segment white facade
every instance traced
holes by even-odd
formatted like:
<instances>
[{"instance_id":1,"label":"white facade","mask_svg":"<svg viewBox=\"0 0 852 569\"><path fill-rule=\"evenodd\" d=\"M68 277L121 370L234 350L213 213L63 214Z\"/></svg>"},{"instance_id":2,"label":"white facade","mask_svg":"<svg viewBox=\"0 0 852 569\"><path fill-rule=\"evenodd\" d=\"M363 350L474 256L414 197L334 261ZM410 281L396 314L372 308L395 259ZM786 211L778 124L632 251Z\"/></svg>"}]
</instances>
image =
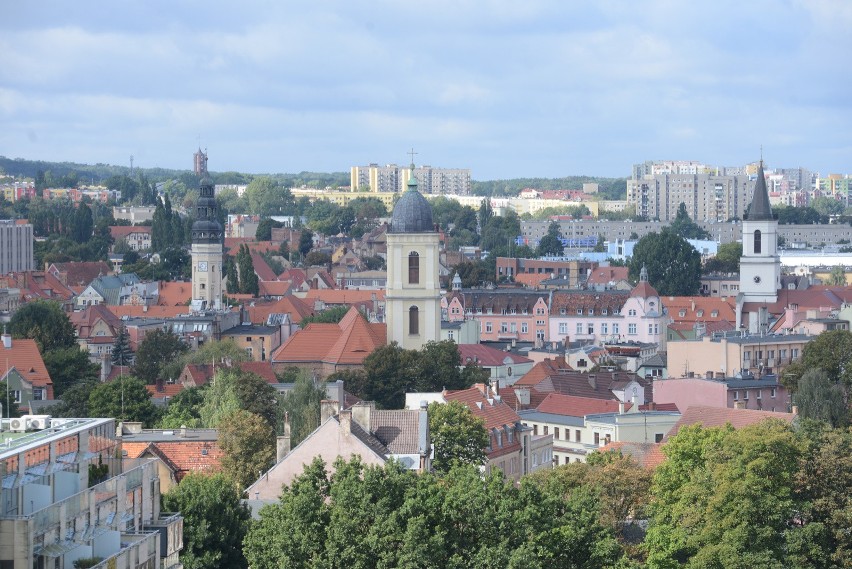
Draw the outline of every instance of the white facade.
<instances>
[{"instance_id":1,"label":"white facade","mask_svg":"<svg viewBox=\"0 0 852 569\"><path fill-rule=\"evenodd\" d=\"M430 341L439 341L441 337L440 314L441 315L438 254L439 250L439 235L435 233L389 233L387 235L387 288L385 298L388 342L396 341L402 348L418 350Z\"/></svg>"},{"instance_id":2,"label":"white facade","mask_svg":"<svg viewBox=\"0 0 852 569\"><path fill-rule=\"evenodd\" d=\"M206 307L217 309L221 307L223 288L223 258L222 245L218 243L192 243L192 299L206 301Z\"/></svg>"}]
</instances>

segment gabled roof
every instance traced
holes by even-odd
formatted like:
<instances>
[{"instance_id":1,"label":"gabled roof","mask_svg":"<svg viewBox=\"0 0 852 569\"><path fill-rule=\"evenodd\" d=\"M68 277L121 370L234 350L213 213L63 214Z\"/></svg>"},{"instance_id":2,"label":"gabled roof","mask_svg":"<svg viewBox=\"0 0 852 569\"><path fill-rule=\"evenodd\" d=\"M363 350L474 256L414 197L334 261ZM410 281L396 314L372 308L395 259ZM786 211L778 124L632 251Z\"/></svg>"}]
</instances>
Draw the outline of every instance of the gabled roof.
<instances>
[{"instance_id":1,"label":"gabled roof","mask_svg":"<svg viewBox=\"0 0 852 569\"><path fill-rule=\"evenodd\" d=\"M693 296L664 296L659 299L668 312L668 316L675 322L685 322L689 323L700 322L735 322L736 296L722 298Z\"/></svg>"},{"instance_id":2,"label":"gabled roof","mask_svg":"<svg viewBox=\"0 0 852 569\"><path fill-rule=\"evenodd\" d=\"M126 237L132 234L151 234L152 230L152 226L109 226L110 234L115 241Z\"/></svg>"},{"instance_id":3,"label":"gabled roof","mask_svg":"<svg viewBox=\"0 0 852 569\"><path fill-rule=\"evenodd\" d=\"M108 264L103 261L96 261L94 262L74 262L54 263L47 269L52 273L58 277L61 282L67 286L73 286L86 285L99 276L111 274L112 272Z\"/></svg>"},{"instance_id":4,"label":"gabled roof","mask_svg":"<svg viewBox=\"0 0 852 569\"><path fill-rule=\"evenodd\" d=\"M98 304L88 306L81 311L72 312L69 316L71 323L76 329L78 338L83 339L89 339L92 329L99 321L103 321L109 328L114 336L120 331L121 325L120 319L104 305Z\"/></svg>"},{"instance_id":5,"label":"gabled roof","mask_svg":"<svg viewBox=\"0 0 852 569\"><path fill-rule=\"evenodd\" d=\"M255 301L250 305L246 307L251 323L262 324L266 322L270 314L289 314L291 322L297 324L301 322L303 318L314 314L314 311L301 299L292 295L287 295L276 301L272 302L267 302Z\"/></svg>"},{"instance_id":6,"label":"gabled roof","mask_svg":"<svg viewBox=\"0 0 852 569\"><path fill-rule=\"evenodd\" d=\"M261 255L255 252L251 252L251 257L254 270L260 281L277 281L278 277Z\"/></svg>"},{"instance_id":7,"label":"gabled roof","mask_svg":"<svg viewBox=\"0 0 852 569\"><path fill-rule=\"evenodd\" d=\"M724 426L728 424L737 429L760 422L766 419L778 419L790 423L797 416L791 413L774 412L770 411L704 406L689 406L665 438L668 439L676 435L681 428L688 425L700 424L707 428Z\"/></svg>"},{"instance_id":8,"label":"gabled roof","mask_svg":"<svg viewBox=\"0 0 852 569\"><path fill-rule=\"evenodd\" d=\"M483 419L485 428L489 430L515 424L520 421L520 416L501 399L492 397L487 399L479 387L475 386L464 390L444 391L443 396L447 402L458 401L465 404L475 416Z\"/></svg>"},{"instance_id":9,"label":"gabled roof","mask_svg":"<svg viewBox=\"0 0 852 569\"><path fill-rule=\"evenodd\" d=\"M590 272L587 278L587 285L605 285L612 282L627 281L628 279L629 267L622 267L610 266L608 267L599 267Z\"/></svg>"},{"instance_id":10,"label":"gabled roof","mask_svg":"<svg viewBox=\"0 0 852 569\"><path fill-rule=\"evenodd\" d=\"M292 281L268 280L259 280L259 291L258 296L263 297L281 297L289 294L292 288Z\"/></svg>"},{"instance_id":11,"label":"gabled roof","mask_svg":"<svg viewBox=\"0 0 852 569\"><path fill-rule=\"evenodd\" d=\"M538 412L578 417L584 417L589 414L610 413L619 411L619 401L612 399L611 400L549 393L544 399L536 408ZM624 405L627 411L632 405L628 403Z\"/></svg>"},{"instance_id":12,"label":"gabled roof","mask_svg":"<svg viewBox=\"0 0 852 569\"><path fill-rule=\"evenodd\" d=\"M52 399L52 381L44 363L35 340L31 339L12 339L10 349L0 343L0 376L5 376L11 368L15 368L22 377L35 386L48 388L48 399Z\"/></svg>"},{"instance_id":13,"label":"gabled roof","mask_svg":"<svg viewBox=\"0 0 852 569\"><path fill-rule=\"evenodd\" d=\"M420 444L420 410L372 410L370 416L370 431L388 450L392 454L417 454L421 453Z\"/></svg>"},{"instance_id":14,"label":"gabled roof","mask_svg":"<svg viewBox=\"0 0 852 569\"><path fill-rule=\"evenodd\" d=\"M133 436L124 435L129 440L122 440L121 449L127 452L127 458L137 458L148 455L156 456L164 460L175 474L178 481L188 472L211 472L219 469L221 460L224 455L218 444L215 435L215 430L209 429L188 429L186 437L181 437L176 429L173 434L170 440L133 440ZM197 436L196 432L202 432L206 435L202 437ZM210 432L214 433L214 437L206 436Z\"/></svg>"},{"instance_id":15,"label":"gabled roof","mask_svg":"<svg viewBox=\"0 0 852 569\"><path fill-rule=\"evenodd\" d=\"M659 297L659 294L653 286L649 282L645 281L640 281L630 292L631 297L645 298L646 299L652 297Z\"/></svg>"},{"instance_id":16,"label":"gabled roof","mask_svg":"<svg viewBox=\"0 0 852 569\"><path fill-rule=\"evenodd\" d=\"M573 369L567 363L564 357L558 357L554 359L546 358L542 361L536 364L521 378L516 383L516 385L526 385L531 386L536 385L551 374L561 371L568 371Z\"/></svg>"},{"instance_id":17,"label":"gabled roof","mask_svg":"<svg viewBox=\"0 0 852 569\"><path fill-rule=\"evenodd\" d=\"M333 324L310 323L305 329L297 331L273 354L272 361L281 363L294 362L323 362L327 363L357 365L362 364L365 358L377 348L386 344L386 324L367 323L353 306L339 323Z\"/></svg>"},{"instance_id":18,"label":"gabled roof","mask_svg":"<svg viewBox=\"0 0 852 569\"><path fill-rule=\"evenodd\" d=\"M224 363L215 365L211 364L187 364L181 374L182 377L189 378L196 386L200 386L209 383L217 370L233 368L237 368L245 372L256 374L269 384L273 384L280 383L272 367L272 363L268 361L262 362L248 361L246 362L239 362L232 364Z\"/></svg>"},{"instance_id":19,"label":"gabled roof","mask_svg":"<svg viewBox=\"0 0 852 569\"><path fill-rule=\"evenodd\" d=\"M458 347L461 359L461 366L471 362L478 364L483 367L497 367L505 365L513 365L531 363L534 361L518 354L510 352L499 350L495 348L481 344L459 344Z\"/></svg>"},{"instance_id":20,"label":"gabled roof","mask_svg":"<svg viewBox=\"0 0 852 569\"><path fill-rule=\"evenodd\" d=\"M171 398L175 396L185 388L181 383L166 383L159 385L145 385L146 389L152 398L162 398L166 397Z\"/></svg>"},{"instance_id":21,"label":"gabled roof","mask_svg":"<svg viewBox=\"0 0 852 569\"><path fill-rule=\"evenodd\" d=\"M189 314L189 306L156 306L158 305L146 306L122 305L120 306L109 306L108 309L119 318L126 316L129 318L142 318L155 319L172 318L184 314Z\"/></svg>"},{"instance_id":22,"label":"gabled roof","mask_svg":"<svg viewBox=\"0 0 852 569\"><path fill-rule=\"evenodd\" d=\"M468 289L459 291L452 291L447 294L448 303L454 298L458 298L466 310L476 311L481 310L485 313L488 309L494 314L510 313L513 311L517 314L523 314L524 310L529 315L533 315L535 306L540 298L547 304L550 298L550 291L532 291L524 289Z\"/></svg>"}]
</instances>

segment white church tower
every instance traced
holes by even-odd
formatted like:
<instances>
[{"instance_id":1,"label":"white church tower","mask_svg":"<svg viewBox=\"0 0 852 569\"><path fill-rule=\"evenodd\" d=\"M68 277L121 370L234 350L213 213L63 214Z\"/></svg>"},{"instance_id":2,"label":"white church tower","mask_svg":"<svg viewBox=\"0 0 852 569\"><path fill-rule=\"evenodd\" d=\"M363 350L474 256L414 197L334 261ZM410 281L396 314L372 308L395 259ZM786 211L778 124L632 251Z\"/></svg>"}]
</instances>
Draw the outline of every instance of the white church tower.
<instances>
[{"instance_id":1,"label":"white church tower","mask_svg":"<svg viewBox=\"0 0 852 569\"><path fill-rule=\"evenodd\" d=\"M413 164L412 175L408 182L408 187L394 206L390 225L387 232L387 263L386 318L388 343L396 341L402 348L420 350L428 341L440 341L439 235L433 223L431 206L417 188L417 180L413 175Z\"/></svg>"},{"instance_id":2,"label":"white church tower","mask_svg":"<svg viewBox=\"0 0 852 569\"><path fill-rule=\"evenodd\" d=\"M780 260L777 247L778 241L777 222L773 217L761 160L751 205L742 222L743 253L740 262L740 292L737 299L737 328L746 327L753 333L760 332L760 325L758 321L760 310L754 308L756 304L763 305L775 303L780 285Z\"/></svg>"},{"instance_id":3,"label":"white church tower","mask_svg":"<svg viewBox=\"0 0 852 569\"><path fill-rule=\"evenodd\" d=\"M197 308L220 309L222 305L223 259L223 229L217 218L218 208L214 195L214 186L207 173L205 156L203 171L202 171L196 210L197 218L193 224L191 232L192 240L191 252L192 262L192 305Z\"/></svg>"}]
</instances>

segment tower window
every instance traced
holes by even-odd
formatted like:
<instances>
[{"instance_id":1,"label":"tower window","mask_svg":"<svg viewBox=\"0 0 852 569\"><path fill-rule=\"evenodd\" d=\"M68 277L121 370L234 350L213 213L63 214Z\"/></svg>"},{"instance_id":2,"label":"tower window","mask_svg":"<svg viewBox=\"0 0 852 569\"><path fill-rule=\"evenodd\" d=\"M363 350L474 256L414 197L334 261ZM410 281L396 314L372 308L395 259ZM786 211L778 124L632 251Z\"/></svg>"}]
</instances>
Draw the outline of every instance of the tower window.
<instances>
[{"instance_id":1,"label":"tower window","mask_svg":"<svg viewBox=\"0 0 852 569\"><path fill-rule=\"evenodd\" d=\"M409 310L409 335L419 335L419 310L417 306L412 306Z\"/></svg>"},{"instance_id":2,"label":"tower window","mask_svg":"<svg viewBox=\"0 0 852 569\"><path fill-rule=\"evenodd\" d=\"M761 234L760 230L754 230L754 244L753 249L755 254L761 254Z\"/></svg>"},{"instance_id":3,"label":"tower window","mask_svg":"<svg viewBox=\"0 0 852 569\"><path fill-rule=\"evenodd\" d=\"M416 252L411 252L408 257L409 284L419 284L419 254Z\"/></svg>"}]
</instances>

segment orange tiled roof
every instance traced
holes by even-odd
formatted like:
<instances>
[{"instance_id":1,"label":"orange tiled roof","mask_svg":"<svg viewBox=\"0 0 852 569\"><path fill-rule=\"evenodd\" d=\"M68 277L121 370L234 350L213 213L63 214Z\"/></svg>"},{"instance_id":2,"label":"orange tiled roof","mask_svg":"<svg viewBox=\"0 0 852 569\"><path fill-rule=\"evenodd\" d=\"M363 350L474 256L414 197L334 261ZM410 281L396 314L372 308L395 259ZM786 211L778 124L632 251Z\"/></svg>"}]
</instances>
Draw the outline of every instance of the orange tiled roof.
<instances>
[{"instance_id":1,"label":"orange tiled roof","mask_svg":"<svg viewBox=\"0 0 852 569\"><path fill-rule=\"evenodd\" d=\"M109 226L110 234L114 240L125 238L129 235L136 233L151 234L152 228L151 226Z\"/></svg>"},{"instance_id":2,"label":"orange tiled roof","mask_svg":"<svg viewBox=\"0 0 852 569\"><path fill-rule=\"evenodd\" d=\"M196 386L207 384L212 379L216 368L220 369L225 368L236 367L244 371L256 374L268 383L273 384L280 382L275 374L270 361L260 362L249 361L247 362L240 362L232 365L224 364L215 367L211 364L187 364L184 369L181 375L187 375Z\"/></svg>"},{"instance_id":3,"label":"orange tiled roof","mask_svg":"<svg viewBox=\"0 0 852 569\"><path fill-rule=\"evenodd\" d=\"M147 307L143 306L121 305L123 306L109 306L110 311L121 319L123 316L143 318L171 318L183 314L189 314L189 306L162 306L156 305Z\"/></svg>"},{"instance_id":4,"label":"orange tiled roof","mask_svg":"<svg viewBox=\"0 0 852 569\"><path fill-rule=\"evenodd\" d=\"M53 388L51 379L42 358L35 340L29 339L12 339L11 348L0 347L0 376L5 376L13 366L22 377L35 386L47 388L47 399L53 399Z\"/></svg>"},{"instance_id":5,"label":"orange tiled roof","mask_svg":"<svg viewBox=\"0 0 852 569\"><path fill-rule=\"evenodd\" d=\"M493 398L486 398L479 387L475 386L464 390L444 391L443 396L446 401L458 401L467 405L474 415L484 420L486 430L507 425L513 425L521 420L518 414L503 401Z\"/></svg>"},{"instance_id":6,"label":"orange tiled roof","mask_svg":"<svg viewBox=\"0 0 852 569\"><path fill-rule=\"evenodd\" d=\"M291 322L298 324L305 317L312 315L314 312L303 300L291 295L288 295L274 302L255 302L253 306L246 307L251 322L257 324L262 324L266 322L270 314L277 313L286 313L290 315Z\"/></svg>"},{"instance_id":7,"label":"orange tiled roof","mask_svg":"<svg viewBox=\"0 0 852 569\"><path fill-rule=\"evenodd\" d=\"M292 286L292 281L266 280L259 280L259 292L258 296L262 297L283 296L288 294Z\"/></svg>"},{"instance_id":8,"label":"orange tiled roof","mask_svg":"<svg viewBox=\"0 0 852 569\"><path fill-rule=\"evenodd\" d=\"M168 397L171 398L177 395L184 388L182 384L178 383L166 383L161 386L155 385L145 385L146 389L151 397L156 398Z\"/></svg>"},{"instance_id":9,"label":"orange tiled roof","mask_svg":"<svg viewBox=\"0 0 852 569\"><path fill-rule=\"evenodd\" d=\"M158 304L164 306L180 306L187 307L187 302L191 299L192 293L192 282L182 282L178 281L172 282L161 281L159 284L159 295Z\"/></svg>"},{"instance_id":10,"label":"orange tiled roof","mask_svg":"<svg viewBox=\"0 0 852 569\"><path fill-rule=\"evenodd\" d=\"M514 276L515 283L516 282L532 288L538 287L543 280L550 279L551 277L550 273L519 273Z\"/></svg>"},{"instance_id":11,"label":"orange tiled roof","mask_svg":"<svg viewBox=\"0 0 852 569\"><path fill-rule=\"evenodd\" d=\"M747 409L739 409L723 407L701 406L689 406L678 421L667 435L666 439L673 438L682 427L698 423L707 428L723 426L729 424L736 429L760 422L770 418L779 419L791 423L796 416L791 413L787 413Z\"/></svg>"},{"instance_id":12,"label":"orange tiled roof","mask_svg":"<svg viewBox=\"0 0 852 569\"><path fill-rule=\"evenodd\" d=\"M86 286L93 280L99 276L112 275L112 271L107 263L103 261L96 261L94 262L74 262L54 263L49 268L59 279L63 283L70 287L77 286Z\"/></svg>"},{"instance_id":13,"label":"orange tiled roof","mask_svg":"<svg viewBox=\"0 0 852 569\"><path fill-rule=\"evenodd\" d=\"M578 396L563 395L555 393L549 393L536 409L540 412L576 417L584 417L590 414L610 413L619 411L619 402L615 400L600 399ZM625 406L625 410L629 409L632 405L628 402Z\"/></svg>"},{"instance_id":14,"label":"orange tiled roof","mask_svg":"<svg viewBox=\"0 0 852 569\"><path fill-rule=\"evenodd\" d=\"M587 279L587 284L599 284L604 285L611 282L626 281L628 280L629 267L618 267L610 266L608 267L599 267L590 272Z\"/></svg>"},{"instance_id":15,"label":"orange tiled roof","mask_svg":"<svg viewBox=\"0 0 852 569\"><path fill-rule=\"evenodd\" d=\"M224 453L220 449L217 441L198 441L190 439L177 439L173 441L140 442L130 441L122 441L121 449L127 452L128 458L138 458L150 453L163 459L166 464L175 472L175 476L178 481L188 472L210 472L218 470Z\"/></svg>"},{"instance_id":16,"label":"orange tiled roof","mask_svg":"<svg viewBox=\"0 0 852 569\"><path fill-rule=\"evenodd\" d=\"M338 324L310 323L305 329L297 331L273 354L272 361L284 363L291 362L320 362L357 365L363 363L364 359L377 348L386 344L386 325L367 323L354 306Z\"/></svg>"},{"instance_id":17,"label":"orange tiled roof","mask_svg":"<svg viewBox=\"0 0 852 569\"><path fill-rule=\"evenodd\" d=\"M121 320L104 305L99 304L95 305L87 306L84 310L71 313L69 317L72 324L76 329L78 338L83 339L90 339L91 329L101 320L109 327L113 334L117 334L121 327ZM90 340L97 340L93 336Z\"/></svg>"},{"instance_id":18,"label":"orange tiled roof","mask_svg":"<svg viewBox=\"0 0 852 569\"><path fill-rule=\"evenodd\" d=\"M652 470L664 462L667 458L662 449L663 443L648 443L626 442L620 441L618 442L611 442L600 449L599 452L606 452L611 450L618 451L624 456L629 456L640 466Z\"/></svg>"},{"instance_id":19,"label":"orange tiled roof","mask_svg":"<svg viewBox=\"0 0 852 569\"><path fill-rule=\"evenodd\" d=\"M572 370L563 357L559 357L555 359L546 358L541 362L538 363L516 382L517 385L524 385L533 386L537 384L553 373L557 373L561 370Z\"/></svg>"},{"instance_id":20,"label":"orange tiled roof","mask_svg":"<svg viewBox=\"0 0 852 569\"><path fill-rule=\"evenodd\" d=\"M252 263L254 270L258 277L259 281L277 281L278 277L265 260L258 252L251 252Z\"/></svg>"}]
</instances>

